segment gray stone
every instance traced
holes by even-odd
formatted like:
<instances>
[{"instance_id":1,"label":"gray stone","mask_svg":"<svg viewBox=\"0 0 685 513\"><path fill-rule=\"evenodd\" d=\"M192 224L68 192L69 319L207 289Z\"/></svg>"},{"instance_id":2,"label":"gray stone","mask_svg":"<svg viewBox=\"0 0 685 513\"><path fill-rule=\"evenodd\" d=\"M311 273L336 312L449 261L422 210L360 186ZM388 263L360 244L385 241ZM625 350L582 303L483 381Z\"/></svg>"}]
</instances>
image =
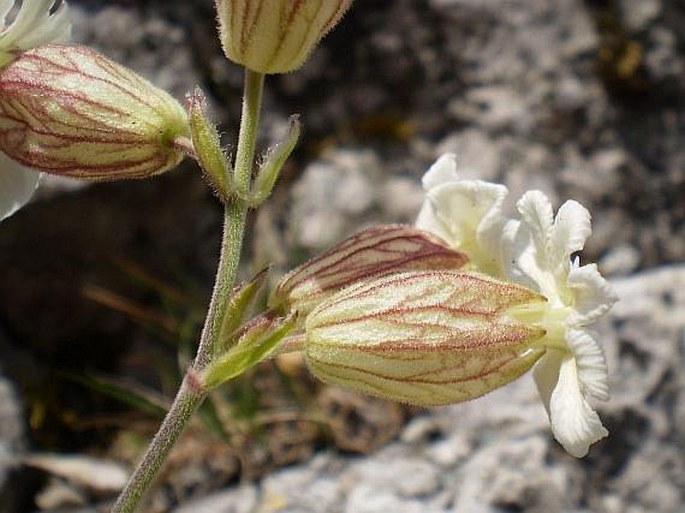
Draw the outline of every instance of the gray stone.
<instances>
[{"instance_id":1,"label":"gray stone","mask_svg":"<svg viewBox=\"0 0 685 513\"><path fill-rule=\"evenodd\" d=\"M347 479L353 479L358 483L374 483L375 487L391 490L395 495L409 499L434 495L441 487L439 471L436 467L420 457L413 457L406 454L392 454L392 452L382 451L377 458L357 463L351 466L347 472Z\"/></svg>"},{"instance_id":2,"label":"gray stone","mask_svg":"<svg viewBox=\"0 0 685 513\"><path fill-rule=\"evenodd\" d=\"M415 223L416 215L424 200L424 193L422 189L415 180L405 177L389 177L378 189L379 204L388 218L411 224Z\"/></svg>"},{"instance_id":3,"label":"gray stone","mask_svg":"<svg viewBox=\"0 0 685 513\"><path fill-rule=\"evenodd\" d=\"M648 48L645 58L645 64L652 78L656 80L681 79L683 72L685 72L685 62L678 48L679 43L678 39L673 31L664 27L657 27L650 31L647 42Z\"/></svg>"},{"instance_id":4,"label":"gray stone","mask_svg":"<svg viewBox=\"0 0 685 513\"><path fill-rule=\"evenodd\" d=\"M567 490L565 489L566 473L563 468L551 468L545 463L547 444L545 440L536 436L519 439L503 439L495 441L479 451L453 475L456 498L453 512L463 512L478 511L484 508L511 507L524 511L558 511L562 509Z\"/></svg>"},{"instance_id":5,"label":"gray stone","mask_svg":"<svg viewBox=\"0 0 685 513\"><path fill-rule=\"evenodd\" d=\"M190 501L179 507L174 509L171 513L250 513L254 510L257 500L257 488L253 485L243 485L243 486L212 494L204 498Z\"/></svg>"},{"instance_id":6,"label":"gray stone","mask_svg":"<svg viewBox=\"0 0 685 513\"><path fill-rule=\"evenodd\" d=\"M621 19L626 28L632 32L637 32L646 29L650 23L662 14L663 8L661 0L620 0L617 2Z\"/></svg>"},{"instance_id":7,"label":"gray stone","mask_svg":"<svg viewBox=\"0 0 685 513\"><path fill-rule=\"evenodd\" d=\"M455 153L457 156L459 176L465 179L478 179L488 181L496 181L502 172L502 157L500 153L500 145L485 132L477 129L470 128L449 135L437 144L435 158L445 153Z\"/></svg>"},{"instance_id":8,"label":"gray stone","mask_svg":"<svg viewBox=\"0 0 685 513\"><path fill-rule=\"evenodd\" d=\"M295 513L299 513L323 511L340 511L339 506L343 496L342 484L344 480L338 478L341 463L337 462L329 455L324 454L314 459L306 465L298 466L278 471L267 477L260 486L259 505L258 510L264 513L285 511Z\"/></svg>"},{"instance_id":9,"label":"gray stone","mask_svg":"<svg viewBox=\"0 0 685 513\"><path fill-rule=\"evenodd\" d=\"M21 402L14 384L0 370L0 513L12 513L16 503L24 492L17 484L17 465L27 445L26 434ZM0 348L5 346L1 343Z\"/></svg>"},{"instance_id":10,"label":"gray stone","mask_svg":"<svg viewBox=\"0 0 685 513\"><path fill-rule=\"evenodd\" d=\"M36 496L36 505L42 510L60 510L78 507L84 507L87 503L87 499L85 495L76 488L60 480L54 480L50 481Z\"/></svg>"},{"instance_id":11,"label":"gray stone","mask_svg":"<svg viewBox=\"0 0 685 513\"><path fill-rule=\"evenodd\" d=\"M461 461L467 457L473 450L472 444L468 441L467 436L463 433L455 433L442 440L438 441L430 445L426 450L426 456L441 467L449 468L454 467Z\"/></svg>"},{"instance_id":12,"label":"gray stone","mask_svg":"<svg viewBox=\"0 0 685 513\"><path fill-rule=\"evenodd\" d=\"M378 486L372 483L363 483L354 489L348 497L344 513L371 513L386 512L409 513L442 513L443 510L432 508L423 501L415 500L409 500L393 493L385 488L378 488ZM400 479L404 476L397 476Z\"/></svg>"},{"instance_id":13,"label":"gray stone","mask_svg":"<svg viewBox=\"0 0 685 513\"><path fill-rule=\"evenodd\" d=\"M309 249L323 249L342 239L365 219L368 223L368 216L364 216L375 203L375 189L373 184L380 171L379 162L371 151L337 150L328 153L324 159L312 163L305 170L302 177L292 190L292 210L290 224L295 234L296 244Z\"/></svg>"},{"instance_id":14,"label":"gray stone","mask_svg":"<svg viewBox=\"0 0 685 513\"><path fill-rule=\"evenodd\" d=\"M635 271L639 267L641 258L638 250L633 246L629 244L619 244L611 249L608 254L601 258L598 264L601 270L605 275L612 276L621 276L627 275Z\"/></svg>"},{"instance_id":15,"label":"gray stone","mask_svg":"<svg viewBox=\"0 0 685 513\"><path fill-rule=\"evenodd\" d=\"M121 464L112 461L76 454L69 455L41 453L25 455L20 461L25 465L42 471L98 495L113 495L122 490L128 479L129 471Z\"/></svg>"}]
</instances>

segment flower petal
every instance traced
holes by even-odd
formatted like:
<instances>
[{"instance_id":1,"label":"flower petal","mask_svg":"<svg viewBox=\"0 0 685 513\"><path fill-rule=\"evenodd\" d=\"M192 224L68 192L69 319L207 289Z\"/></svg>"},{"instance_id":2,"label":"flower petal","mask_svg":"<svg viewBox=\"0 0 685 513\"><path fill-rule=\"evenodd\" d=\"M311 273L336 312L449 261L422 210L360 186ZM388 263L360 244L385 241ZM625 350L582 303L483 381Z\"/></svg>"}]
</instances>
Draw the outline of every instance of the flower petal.
<instances>
[{"instance_id":1,"label":"flower petal","mask_svg":"<svg viewBox=\"0 0 685 513\"><path fill-rule=\"evenodd\" d=\"M516 237L516 252L513 257L520 272L535 284L537 290L545 296L553 305L562 305L565 299L564 284L566 277L564 271L571 264L554 257L556 252L552 246L552 241L554 223L551 203L544 193L540 191L529 191L518 201L517 206L522 218Z\"/></svg>"},{"instance_id":2,"label":"flower petal","mask_svg":"<svg viewBox=\"0 0 685 513\"><path fill-rule=\"evenodd\" d=\"M584 395L592 397L602 401L607 401L610 397L607 366L604 352L593 333L587 330L581 329L567 329L567 342L573 353L576 363L578 378Z\"/></svg>"},{"instance_id":3,"label":"flower petal","mask_svg":"<svg viewBox=\"0 0 685 513\"><path fill-rule=\"evenodd\" d=\"M553 350L549 350L547 355L540 360L536 366L534 374L541 396L547 407L550 418L552 432L559 443L572 455L579 458L586 455L591 444L607 436L608 432L603 426L597 414L588 404L581 391L575 360L571 354ZM555 371L557 376L556 385L554 381Z\"/></svg>"},{"instance_id":4,"label":"flower petal","mask_svg":"<svg viewBox=\"0 0 685 513\"><path fill-rule=\"evenodd\" d=\"M533 373L538 392L545 408L549 415L550 398L558 380L559 369L561 361L563 355L560 351L549 349L541 359L535 365Z\"/></svg>"},{"instance_id":5,"label":"flower petal","mask_svg":"<svg viewBox=\"0 0 685 513\"><path fill-rule=\"evenodd\" d=\"M569 326L584 326L590 324L606 313L618 299L609 282L601 276L595 264L579 266L577 260L573 264L568 276L567 285L573 291L574 305L574 311L568 319Z\"/></svg>"},{"instance_id":6,"label":"flower petal","mask_svg":"<svg viewBox=\"0 0 685 513\"><path fill-rule=\"evenodd\" d=\"M519 219L507 219L502 228L500 240L500 256L502 263L503 274L502 278L513 281L528 288L535 290L540 290L537 282L529 277L521 268L520 263L528 261L534 261L535 250L532 244L530 233Z\"/></svg>"},{"instance_id":7,"label":"flower petal","mask_svg":"<svg viewBox=\"0 0 685 513\"><path fill-rule=\"evenodd\" d=\"M444 238L449 237L449 231L440 215L439 205L437 205L429 198L428 193L432 190L444 184L453 183L459 180L456 170L456 155L452 154L445 154L440 157L429 169L424 175L422 179L422 185L427 194L420 211L416 223L416 227Z\"/></svg>"},{"instance_id":8,"label":"flower petal","mask_svg":"<svg viewBox=\"0 0 685 513\"><path fill-rule=\"evenodd\" d=\"M448 226L441 217L438 212L435 205L426 196L420 211L415 224L416 228L433 234L443 239L451 244L450 233Z\"/></svg>"},{"instance_id":9,"label":"flower petal","mask_svg":"<svg viewBox=\"0 0 685 513\"><path fill-rule=\"evenodd\" d=\"M564 203L559 209L555 218L552 237L552 247L558 251L564 253L553 256L556 258L564 258L568 259L572 253L583 249L585 242L591 233L591 223L589 211L579 203L570 199Z\"/></svg>"},{"instance_id":10,"label":"flower petal","mask_svg":"<svg viewBox=\"0 0 685 513\"><path fill-rule=\"evenodd\" d=\"M422 179L422 184L425 191L429 191L434 188L444 184L458 181L459 179L457 172L457 162L456 155L451 153L447 153L438 158L438 159L429 169L424 175Z\"/></svg>"},{"instance_id":11,"label":"flower petal","mask_svg":"<svg viewBox=\"0 0 685 513\"><path fill-rule=\"evenodd\" d=\"M423 178L423 186L427 192L425 200L416 222L416 227L439 236L449 243L452 248L467 252L469 256L471 268L498 278L506 277L502 255L503 230L507 221L502 214L502 207L508 190L505 186L477 180L460 180L456 171L456 157L452 154L445 154L436 161Z\"/></svg>"},{"instance_id":12,"label":"flower petal","mask_svg":"<svg viewBox=\"0 0 685 513\"><path fill-rule=\"evenodd\" d=\"M17 34L16 43L18 49L27 50L42 44L51 43L66 42L70 39L71 31L66 2L61 2L58 8L53 13L51 10L56 1L53 0L35 0L31 2L22 1L22 6L10 30Z\"/></svg>"},{"instance_id":13,"label":"flower petal","mask_svg":"<svg viewBox=\"0 0 685 513\"><path fill-rule=\"evenodd\" d=\"M554 217L551 203L545 194L540 191L534 190L525 193L517 203L517 207L522 217L523 222L529 231L536 251L536 257L539 261L538 264L541 269L549 270L555 267L555 262L550 261L550 246L552 242L553 227Z\"/></svg>"},{"instance_id":14,"label":"flower petal","mask_svg":"<svg viewBox=\"0 0 685 513\"><path fill-rule=\"evenodd\" d=\"M571 266L570 257L573 252L581 249L591 232L589 212L576 201L567 201L559 210L555 218L549 199L541 191L528 191L516 205L522 217L522 223L520 228L518 254L516 259L522 273L534 281L542 294L556 304L570 306L573 302L572 293L569 289L567 279ZM529 232L530 244L525 245L525 231Z\"/></svg>"},{"instance_id":15,"label":"flower petal","mask_svg":"<svg viewBox=\"0 0 685 513\"><path fill-rule=\"evenodd\" d=\"M15 0L0 0L0 20L4 21L9 12L12 8L15 2Z\"/></svg>"},{"instance_id":16,"label":"flower petal","mask_svg":"<svg viewBox=\"0 0 685 513\"><path fill-rule=\"evenodd\" d=\"M24 167L8 158L4 154L0 153L0 221L10 216L29 201L37 187L40 179L41 173Z\"/></svg>"},{"instance_id":17,"label":"flower petal","mask_svg":"<svg viewBox=\"0 0 685 513\"><path fill-rule=\"evenodd\" d=\"M0 65L4 65L11 60L10 55L15 52L28 50L42 44L57 42L65 42L69 40L71 30L66 2L61 2L55 11L51 12L56 0L33 0L31 1L23 1L13 21L7 26L6 17L15 2L5 2L0 5L0 20L5 28L0 33Z\"/></svg>"},{"instance_id":18,"label":"flower petal","mask_svg":"<svg viewBox=\"0 0 685 513\"><path fill-rule=\"evenodd\" d=\"M449 243L452 248L467 252L471 263L480 271L496 276L500 276L500 244L504 220L501 213L501 206L508 191L504 186L476 180L461 180L455 182L443 184L429 191L427 198L416 224L417 228L434 233Z\"/></svg>"}]
</instances>

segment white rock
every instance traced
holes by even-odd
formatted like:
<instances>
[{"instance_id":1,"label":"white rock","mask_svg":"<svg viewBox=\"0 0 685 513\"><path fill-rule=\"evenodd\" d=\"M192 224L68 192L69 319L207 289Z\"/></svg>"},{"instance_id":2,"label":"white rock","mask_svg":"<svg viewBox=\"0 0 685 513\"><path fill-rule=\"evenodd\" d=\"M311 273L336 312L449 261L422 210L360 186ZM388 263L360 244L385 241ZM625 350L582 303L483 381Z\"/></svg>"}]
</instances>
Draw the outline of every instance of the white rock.
<instances>
[{"instance_id":1,"label":"white rock","mask_svg":"<svg viewBox=\"0 0 685 513\"><path fill-rule=\"evenodd\" d=\"M217 493L211 495L198 500L190 501L173 510L173 513L250 513L254 510L257 500L257 489L255 485L247 484L242 486Z\"/></svg>"},{"instance_id":2,"label":"white rock","mask_svg":"<svg viewBox=\"0 0 685 513\"><path fill-rule=\"evenodd\" d=\"M128 472L124 466L111 461L80 455L34 454L21 459L24 464L44 471L48 473L62 478L100 494L112 494L121 490L127 482Z\"/></svg>"}]
</instances>

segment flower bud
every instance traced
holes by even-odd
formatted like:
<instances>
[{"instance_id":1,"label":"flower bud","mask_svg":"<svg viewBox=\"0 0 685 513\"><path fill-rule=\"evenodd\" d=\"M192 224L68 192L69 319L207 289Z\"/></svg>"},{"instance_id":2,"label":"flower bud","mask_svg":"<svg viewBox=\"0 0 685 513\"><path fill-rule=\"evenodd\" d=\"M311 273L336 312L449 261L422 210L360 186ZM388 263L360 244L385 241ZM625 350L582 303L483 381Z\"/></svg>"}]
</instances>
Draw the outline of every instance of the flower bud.
<instances>
[{"instance_id":1,"label":"flower bud","mask_svg":"<svg viewBox=\"0 0 685 513\"><path fill-rule=\"evenodd\" d=\"M306 315L319 303L341 289L361 280L365 280L391 273L409 270L434 269L458 269L468 261L468 257L463 253L449 248L437 237L407 225L379 225L364 230L348 238L295 269L282 278L277 286L271 302L274 307L280 305L291 310L297 310L300 315Z\"/></svg>"},{"instance_id":2,"label":"flower bud","mask_svg":"<svg viewBox=\"0 0 685 513\"><path fill-rule=\"evenodd\" d=\"M534 324L517 320L521 311L538 310L544 298L524 287L498 281L480 274L452 271L410 271L376 278L342 290L314 309L306 319L304 348L307 362L314 375L326 382L346 386L387 399L426 406L458 402L478 397L517 378L529 369L546 351L537 342L545 332Z\"/></svg>"},{"instance_id":3,"label":"flower bud","mask_svg":"<svg viewBox=\"0 0 685 513\"><path fill-rule=\"evenodd\" d=\"M87 47L50 44L26 51L0 71L0 150L16 161L29 167L57 174L95 180L142 178L161 173L175 166L184 156L176 143L190 134L187 117L181 105L165 92L130 70Z\"/></svg>"},{"instance_id":4,"label":"flower bud","mask_svg":"<svg viewBox=\"0 0 685 513\"><path fill-rule=\"evenodd\" d=\"M266 74L290 72L300 67L323 36L334 27L351 4L353 0L216 0L216 4L222 47L227 58L254 71Z\"/></svg>"}]
</instances>

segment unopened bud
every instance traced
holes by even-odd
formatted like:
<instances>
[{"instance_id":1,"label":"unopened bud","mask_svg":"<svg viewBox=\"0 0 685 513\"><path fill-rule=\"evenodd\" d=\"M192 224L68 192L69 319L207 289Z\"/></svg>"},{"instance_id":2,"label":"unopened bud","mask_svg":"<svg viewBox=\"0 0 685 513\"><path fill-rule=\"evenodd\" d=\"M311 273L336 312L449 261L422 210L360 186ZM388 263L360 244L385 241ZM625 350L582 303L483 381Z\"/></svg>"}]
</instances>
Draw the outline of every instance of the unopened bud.
<instances>
[{"instance_id":1,"label":"unopened bud","mask_svg":"<svg viewBox=\"0 0 685 513\"><path fill-rule=\"evenodd\" d=\"M127 68L86 47L50 44L24 52L0 71L0 150L16 161L31 168L62 175L95 180L109 180L147 177L164 172L179 163L185 154L179 149L179 140L190 136L188 119L181 105L168 94Z\"/></svg>"},{"instance_id":2,"label":"unopened bud","mask_svg":"<svg viewBox=\"0 0 685 513\"><path fill-rule=\"evenodd\" d=\"M290 72L300 67L323 36L336 25L351 4L353 0L215 0L220 30L220 38L225 54L229 59L254 71L266 74Z\"/></svg>"},{"instance_id":3,"label":"unopened bud","mask_svg":"<svg viewBox=\"0 0 685 513\"><path fill-rule=\"evenodd\" d=\"M336 292L359 281L401 271L429 269L458 269L469 260L464 253L451 249L440 239L428 233L406 225L379 225L364 230L344 240L320 255L303 264L283 277L277 286L271 301L272 307L280 306L287 310L295 310L303 317L317 305Z\"/></svg>"},{"instance_id":4,"label":"unopened bud","mask_svg":"<svg viewBox=\"0 0 685 513\"><path fill-rule=\"evenodd\" d=\"M426 406L458 402L478 397L517 378L529 369L544 354L545 348L535 343L544 335L544 330L531 323L519 321L517 314L528 309L539 311L544 298L524 287L498 281L482 275L456 271L411 271L377 278L343 290L318 306L306 319L304 348L307 362L313 374L326 382L346 386L387 399Z\"/></svg>"}]
</instances>

